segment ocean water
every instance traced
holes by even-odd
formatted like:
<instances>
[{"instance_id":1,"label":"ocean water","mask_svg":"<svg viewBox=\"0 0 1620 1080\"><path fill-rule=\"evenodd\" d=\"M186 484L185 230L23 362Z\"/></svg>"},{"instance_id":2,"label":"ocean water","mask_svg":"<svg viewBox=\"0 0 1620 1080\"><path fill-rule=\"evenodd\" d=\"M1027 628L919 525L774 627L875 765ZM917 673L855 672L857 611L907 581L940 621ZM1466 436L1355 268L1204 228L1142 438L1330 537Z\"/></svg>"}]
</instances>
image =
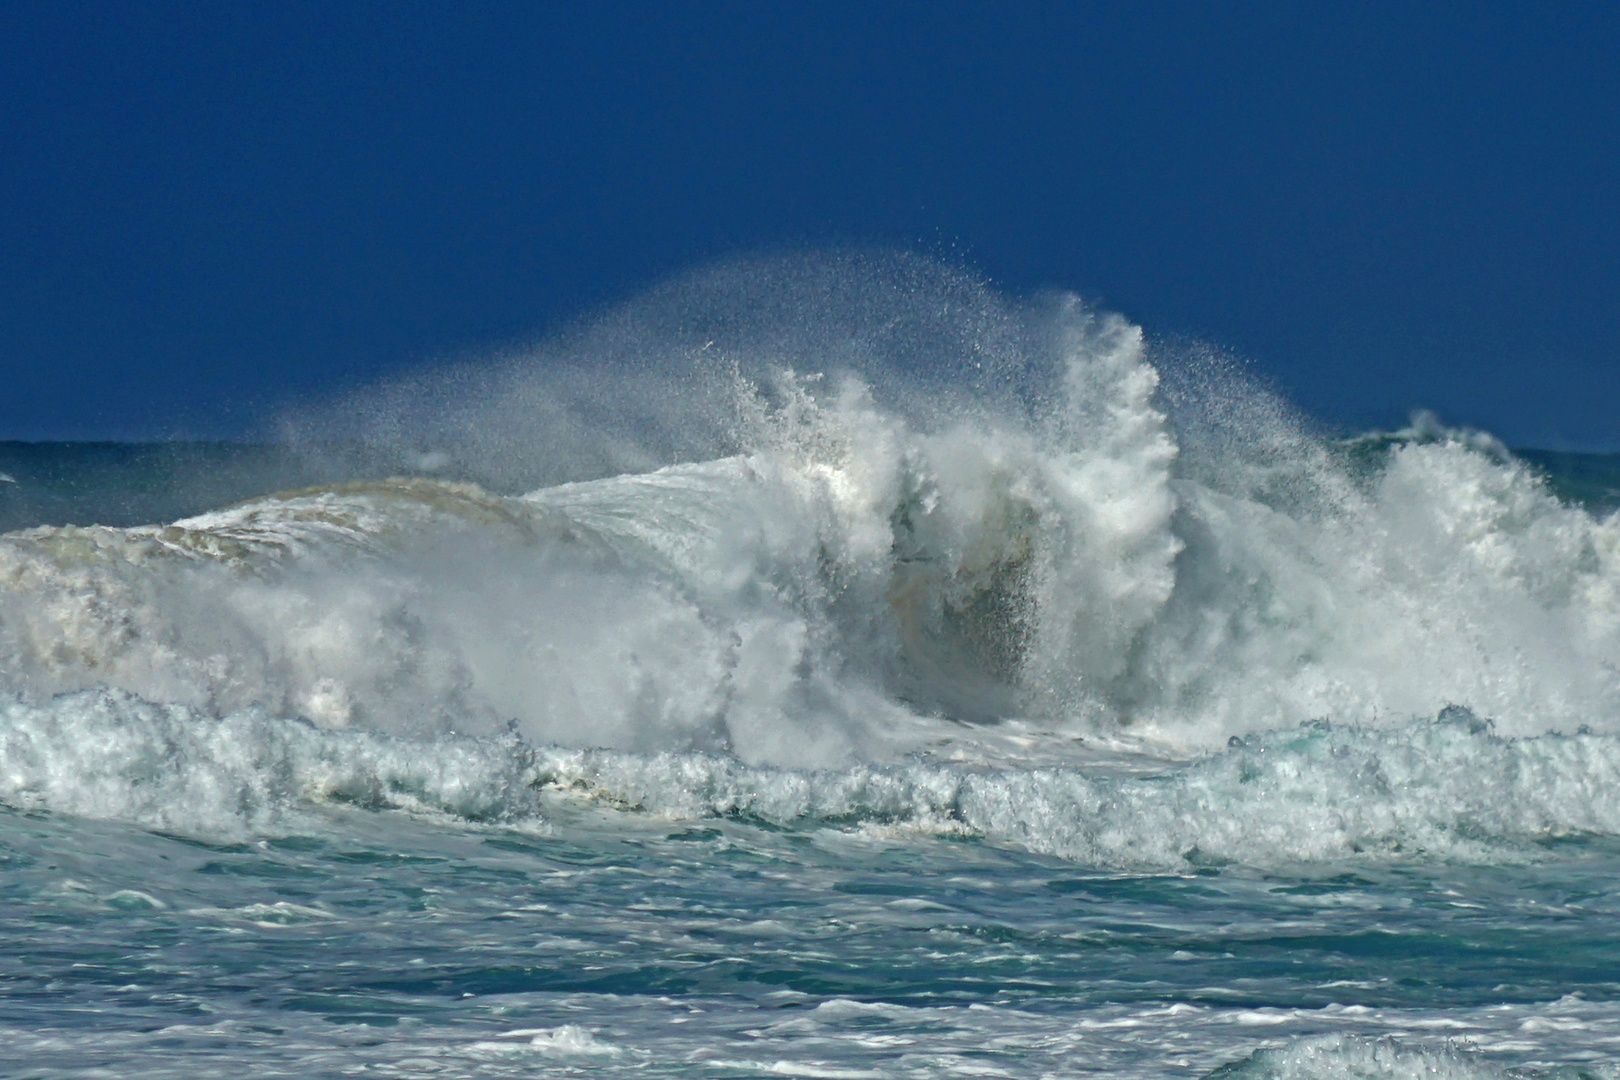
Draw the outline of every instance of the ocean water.
<instances>
[{"instance_id":1,"label":"ocean water","mask_svg":"<svg viewBox=\"0 0 1620 1080\"><path fill-rule=\"evenodd\" d=\"M23 1077L784 1077L1620 1077L1620 470L1612 457L1522 452L1423 414L1394 433L1328 434L1209 349L1153 341L1127 320L1062 296L1015 302L952 270L916 259L743 262L690 277L540 347L416 375L286 419L276 445L0 445L0 1073Z\"/></svg>"}]
</instances>

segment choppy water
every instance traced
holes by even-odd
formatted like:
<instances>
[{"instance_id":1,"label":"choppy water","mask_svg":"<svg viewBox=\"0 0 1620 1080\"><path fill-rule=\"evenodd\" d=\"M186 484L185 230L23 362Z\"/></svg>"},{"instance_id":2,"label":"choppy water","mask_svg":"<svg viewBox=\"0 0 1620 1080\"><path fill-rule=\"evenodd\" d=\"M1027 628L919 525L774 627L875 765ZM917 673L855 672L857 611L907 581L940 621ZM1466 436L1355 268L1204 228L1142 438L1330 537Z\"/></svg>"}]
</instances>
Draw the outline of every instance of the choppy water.
<instances>
[{"instance_id":1,"label":"choppy water","mask_svg":"<svg viewBox=\"0 0 1620 1080\"><path fill-rule=\"evenodd\" d=\"M1620 1039L1620 531L1607 459L1526 455L1422 416L1405 432L1330 439L1210 356L1149 344L1131 324L1063 298L1021 306L926 262L737 265L683 282L533 353L400 383L292 422L277 450L14 448L0 493L17 529L0 538L0 1024L13 1073L28 1076L1198 1076L1614 1076Z\"/></svg>"}]
</instances>

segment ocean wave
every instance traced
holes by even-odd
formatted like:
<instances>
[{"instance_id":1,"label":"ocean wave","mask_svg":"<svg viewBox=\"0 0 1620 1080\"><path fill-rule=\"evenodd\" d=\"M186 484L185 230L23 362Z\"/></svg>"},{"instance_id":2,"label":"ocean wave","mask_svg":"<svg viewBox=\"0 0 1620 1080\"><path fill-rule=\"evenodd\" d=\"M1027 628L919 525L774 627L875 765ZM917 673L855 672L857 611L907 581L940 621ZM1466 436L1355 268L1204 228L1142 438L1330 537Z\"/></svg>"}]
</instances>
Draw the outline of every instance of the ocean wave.
<instances>
[{"instance_id":1,"label":"ocean wave","mask_svg":"<svg viewBox=\"0 0 1620 1080\"><path fill-rule=\"evenodd\" d=\"M1487 437L1435 425L1355 445L1312 437L1279 402L1239 383L1195 390L1184 372L1164 384L1140 329L1066 301L1022 368L1050 367L1043 393L974 405L948 393L931 413L904 372L766 370L728 375L735 453L505 496L468 483L421 477L359 482L278 495L164 526L39 528L0 536L0 689L35 703L102 686L223 716L255 707L325 726L397 734L518 730L537 745L731 753L746 763L808 768L876 764L917 748L898 732L1019 718L1082 736L1121 735L1182 754L1322 716L1386 726L1462 703L1516 735L1615 726L1620 716L1620 522L1559 501L1536 474Z\"/></svg>"},{"instance_id":2,"label":"ocean wave","mask_svg":"<svg viewBox=\"0 0 1620 1080\"><path fill-rule=\"evenodd\" d=\"M1097 865L1167 869L1428 852L1451 858L1505 859L1550 836L1617 833L1614 737L1620 733L1620 520L1564 501L1491 437L1422 420L1407 431L1351 441L1319 438L1275 396L1151 345L1139 327L1065 297L1028 310L958 289L968 307L891 357L892 326L927 323L914 297L797 340L730 334L725 318L680 329L668 370L626 369L597 383L598 414L632 413L666 439L639 469L591 475L502 495L495 444L463 440L412 458L432 473L285 492L166 525L40 528L0 535L0 730L6 802L185 831L268 831L311 804L335 800L501 821L535 820L547 792L572 791L638 812L957 832ZM468 433L494 395L507 429L540 407L558 377L513 361L457 414ZM1134 750L1136 764L1097 766L1108 748ZM592 446L632 436L608 423ZM614 347L648 346L639 330Z\"/></svg>"},{"instance_id":3,"label":"ocean wave","mask_svg":"<svg viewBox=\"0 0 1620 1080\"><path fill-rule=\"evenodd\" d=\"M924 760L830 771L746 765L731 754L584 750L530 744L517 735L412 737L326 729L253 711L223 717L109 691L86 691L38 707L17 702L0 709L0 801L10 806L126 821L184 834L232 838L312 827L311 809L323 804L430 814L456 820L542 827L552 800L586 800L626 811L672 819L729 818L793 828L872 829L979 838L1098 867L1175 872L1232 864L1258 866L1422 856L1486 863L1538 858L1546 841L1573 836L1620 836L1620 738L1585 733L1504 739L1467 711L1454 708L1433 721L1380 730L1319 724L1248 737L1218 753L1149 774L1094 766L1011 768Z\"/></svg>"},{"instance_id":4,"label":"ocean wave","mask_svg":"<svg viewBox=\"0 0 1620 1080\"><path fill-rule=\"evenodd\" d=\"M257 710L218 717L186 706L150 702L122 692L102 690L67 695L41 707L15 702L0 706L0 802L19 810L44 810L84 817L123 821L177 834L224 841L289 833L314 826L311 808L322 803L436 814L464 821L537 821L531 753L517 739L442 737L418 740L319 729L307 722L279 719Z\"/></svg>"},{"instance_id":5,"label":"ocean wave","mask_svg":"<svg viewBox=\"0 0 1620 1080\"><path fill-rule=\"evenodd\" d=\"M1620 835L1620 739L1586 734L1503 739L1466 710L1452 709L1435 721L1382 730L1316 724L1251 737L1193 763L1149 775L1122 775L1086 768L997 769L925 764L828 772L749 768L731 758L708 755L629 755L607 751L542 751L536 779L633 810L675 817L738 817L778 824L873 825L986 838L1093 866L1172 871L1229 864L1258 866L1421 854L1469 862L1534 857L1540 842L1575 835Z\"/></svg>"}]
</instances>

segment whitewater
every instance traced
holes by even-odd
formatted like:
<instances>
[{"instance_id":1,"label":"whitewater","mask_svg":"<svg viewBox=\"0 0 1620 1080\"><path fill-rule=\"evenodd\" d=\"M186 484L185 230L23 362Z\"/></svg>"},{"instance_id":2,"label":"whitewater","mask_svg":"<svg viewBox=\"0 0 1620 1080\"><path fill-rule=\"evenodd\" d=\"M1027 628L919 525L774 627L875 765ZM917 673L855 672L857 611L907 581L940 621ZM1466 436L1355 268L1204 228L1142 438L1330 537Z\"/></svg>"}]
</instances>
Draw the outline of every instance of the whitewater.
<instances>
[{"instance_id":1,"label":"whitewater","mask_svg":"<svg viewBox=\"0 0 1620 1080\"><path fill-rule=\"evenodd\" d=\"M1419 414L1402 431L1327 433L1211 348L1167 341L1071 295L1009 300L963 271L911 256L848 254L736 261L690 275L539 345L425 371L283 417L279 447L167 458L166 485L101 456L81 468L115 497L77 516L49 491L40 456L0 464L0 694L0 1032L17 1076L1043 1076L1620 1077L1620 515L1491 437Z\"/></svg>"}]
</instances>

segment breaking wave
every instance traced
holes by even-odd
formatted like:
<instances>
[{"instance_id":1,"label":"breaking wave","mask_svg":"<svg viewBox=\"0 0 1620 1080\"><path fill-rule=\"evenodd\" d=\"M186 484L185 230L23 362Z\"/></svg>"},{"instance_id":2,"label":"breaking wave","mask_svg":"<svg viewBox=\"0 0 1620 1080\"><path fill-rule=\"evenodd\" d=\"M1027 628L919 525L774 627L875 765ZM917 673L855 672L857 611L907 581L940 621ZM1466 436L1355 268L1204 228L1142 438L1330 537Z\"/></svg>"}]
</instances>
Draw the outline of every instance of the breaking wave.
<instances>
[{"instance_id":1,"label":"breaking wave","mask_svg":"<svg viewBox=\"0 0 1620 1080\"><path fill-rule=\"evenodd\" d=\"M34 528L0 536L0 687L8 696L0 791L5 801L183 829L208 822L253 830L311 796L505 819L533 814L535 785L570 788L657 813L933 824L1113 866L1332 857L1360 850L1441 850L1620 827L1612 797L1620 684L1620 521L1558 499L1537 472L1488 437L1423 420L1408 431L1347 441L1317 435L1283 403L1206 356L1151 345L1137 326L1064 296L1021 306L931 262L849 258L822 263L743 264L689 279L536 352L389 386L290 429L316 455L338 422L395 476L283 493L163 526Z\"/></svg>"},{"instance_id":2,"label":"breaking wave","mask_svg":"<svg viewBox=\"0 0 1620 1080\"><path fill-rule=\"evenodd\" d=\"M0 802L134 822L168 831L228 838L298 829L316 803L399 810L542 829L550 798L583 798L622 810L674 819L730 818L788 827L855 827L986 838L1094 866L1171 871L1233 863L1255 866L1420 854L1463 862L1529 859L1548 840L1585 835L1620 836L1620 738L1587 733L1503 739L1475 716L1455 706L1437 719L1391 729L1337 728L1324 722L1235 740L1232 747L1190 763L1137 771L1080 766L997 767L924 760L823 771L746 765L730 754L649 753L533 745L515 735L414 737L326 729L253 711L220 716L104 690L63 696L43 708L14 703L0 711Z\"/></svg>"}]
</instances>

